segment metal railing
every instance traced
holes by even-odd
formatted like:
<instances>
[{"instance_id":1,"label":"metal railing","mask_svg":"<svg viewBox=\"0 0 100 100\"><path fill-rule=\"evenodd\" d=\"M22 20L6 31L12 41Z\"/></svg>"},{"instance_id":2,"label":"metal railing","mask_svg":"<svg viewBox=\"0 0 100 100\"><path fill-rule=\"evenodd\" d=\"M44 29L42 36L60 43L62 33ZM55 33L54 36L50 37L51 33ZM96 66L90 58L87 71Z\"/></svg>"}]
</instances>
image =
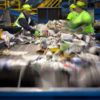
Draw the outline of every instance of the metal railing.
<instances>
[{"instance_id":1,"label":"metal railing","mask_svg":"<svg viewBox=\"0 0 100 100\"><path fill-rule=\"evenodd\" d=\"M0 2L0 8L2 8L6 9L7 6L6 3L7 5L6 0L0 0L1 4ZM2 2L3 2L3 3L2 4Z\"/></svg>"},{"instance_id":2,"label":"metal railing","mask_svg":"<svg viewBox=\"0 0 100 100\"><path fill-rule=\"evenodd\" d=\"M16 10L20 11L21 9L21 4L20 0L9 0L11 1L7 0L9 1L9 7L13 8L12 9L12 10ZM15 8L11 7L14 5L16 4L18 6ZM13 4L13 5L12 6L12 4Z\"/></svg>"},{"instance_id":3,"label":"metal railing","mask_svg":"<svg viewBox=\"0 0 100 100\"><path fill-rule=\"evenodd\" d=\"M100 27L100 22L96 23L94 23L94 27L95 26L99 25Z\"/></svg>"},{"instance_id":4,"label":"metal railing","mask_svg":"<svg viewBox=\"0 0 100 100\"><path fill-rule=\"evenodd\" d=\"M2 5L4 9L10 8L12 10L21 11L22 10L21 7L21 1L19 0L0 0L0 2L4 2L0 4L1 7ZM63 0L44 0L38 7L38 8L41 7L58 7ZM37 8L33 8L32 11L33 11L32 14L36 14L36 12ZM73 0L74 4L76 1L77 0ZM68 0L69 2L71 1L69 0ZM16 4L16 8L15 6Z\"/></svg>"}]
</instances>

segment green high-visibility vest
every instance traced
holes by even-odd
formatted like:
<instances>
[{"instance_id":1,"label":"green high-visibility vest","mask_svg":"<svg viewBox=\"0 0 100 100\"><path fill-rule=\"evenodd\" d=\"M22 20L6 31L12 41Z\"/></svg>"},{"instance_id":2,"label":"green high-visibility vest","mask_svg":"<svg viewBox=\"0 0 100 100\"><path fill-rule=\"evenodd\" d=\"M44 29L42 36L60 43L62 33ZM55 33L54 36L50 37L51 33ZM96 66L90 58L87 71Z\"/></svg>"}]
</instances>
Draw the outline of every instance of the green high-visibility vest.
<instances>
[{"instance_id":1,"label":"green high-visibility vest","mask_svg":"<svg viewBox=\"0 0 100 100\"><path fill-rule=\"evenodd\" d=\"M77 17L73 22L73 25L77 25L75 26L82 24L83 22L82 30L83 28L83 33L94 33L94 28L92 26L92 19L89 13L83 10Z\"/></svg>"},{"instance_id":2,"label":"green high-visibility vest","mask_svg":"<svg viewBox=\"0 0 100 100\"><path fill-rule=\"evenodd\" d=\"M71 12L68 14L67 19L71 21L75 20L75 19L78 15L79 14L75 11Z\"/></svg>"},{"instance_id":3,"label":"green high-visibility vest","mask_svg":"<svg viewBox=\"0 0 100 100\"><path fill-rule=\"evenodd\" d=\"M21 31L23 31L23 27L19 24L19 19L21 18L25 18L25 15L22 13L20 13L19 17L18 17L13 26L15 26L21 28L20 32ZM28 24L30 24L31 20L30 16L28 19Z\"/></svg>"}]
</instances>

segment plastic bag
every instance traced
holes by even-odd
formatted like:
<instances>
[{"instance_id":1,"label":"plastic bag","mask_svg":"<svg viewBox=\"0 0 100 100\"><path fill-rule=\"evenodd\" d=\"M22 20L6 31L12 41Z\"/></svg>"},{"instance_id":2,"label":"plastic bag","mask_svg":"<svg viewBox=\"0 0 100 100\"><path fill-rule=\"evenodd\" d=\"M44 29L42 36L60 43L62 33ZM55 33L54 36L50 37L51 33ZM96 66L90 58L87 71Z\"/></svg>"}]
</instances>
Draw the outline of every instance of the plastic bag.
<instances>
[{"instance_id":1,"label":"plastic bag","mask_svg":"<svg viewBox=\"0 0 100 100\"><path fill-rule=\"evenodd\" d=\"M73 35L64 33L62 33L61 36L61 40L64 41L71 41L73 39Z\"/></svg>"}]
</instances>

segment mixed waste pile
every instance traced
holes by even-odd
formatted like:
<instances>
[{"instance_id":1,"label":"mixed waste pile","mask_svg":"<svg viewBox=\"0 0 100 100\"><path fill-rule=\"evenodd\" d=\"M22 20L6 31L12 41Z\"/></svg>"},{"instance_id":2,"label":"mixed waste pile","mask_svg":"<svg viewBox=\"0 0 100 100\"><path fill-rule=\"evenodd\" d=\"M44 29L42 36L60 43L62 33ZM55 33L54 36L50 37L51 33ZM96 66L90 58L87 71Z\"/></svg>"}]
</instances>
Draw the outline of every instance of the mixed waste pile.
<instances>
[{"instance_id":1,"label":"mixed waste pile","mask_svg":"<svg viewBox=\"0 0 100 100\"><path fill-rule=\"evenodd\" d=\"M26 86L28 85L36 87L99 87L100 85L100 79L99 81L100 73L100 55L100 48L94 45L94 41L95 39L93 35L86 35L82 34L79 32L72 32L66 28L66 21L64 20L53 20L55 21L50 21L46 24L37 24L37 25L33 27L40 31L40 36L36 37L27 36L23 35L17 36L12 35L7 32L4 31L2 37L5 40L6 44L9 48L13 48L12 45L19 45L19 46L23 44L27 46L28 44L32 44L33 48L33 52L35 49L35 53L36 54L32 55L27 51L23 51L25 50L20 51L4 50L0 51L0 56L4 55L5 57L5 58L0 57L0 70L5 70L5 68L8 72L10 69L13 70L20 70L19 72L18 79L17 83L16 83L18 87L22 86ZM18 59L6 58L6 55L7 56L19 56L19 58ZM23 83L23 77L26 78ZM28 73L25 77L25 72L26 74L28 70ZM28 75L28 79L26 76ZM20 84L24 83L24 85ZM30 76L31 79L29 79ZM27 81L30 80L32 81Z\"/></svg>"}]
</instances>

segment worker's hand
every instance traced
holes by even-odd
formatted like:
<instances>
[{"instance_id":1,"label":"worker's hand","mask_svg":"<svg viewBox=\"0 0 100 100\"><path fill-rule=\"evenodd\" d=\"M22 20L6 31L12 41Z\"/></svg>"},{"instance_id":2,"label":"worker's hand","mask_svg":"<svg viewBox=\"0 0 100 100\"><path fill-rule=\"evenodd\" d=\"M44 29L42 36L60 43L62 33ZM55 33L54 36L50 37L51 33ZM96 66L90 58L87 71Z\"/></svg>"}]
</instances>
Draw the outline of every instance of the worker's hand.
<instances>
[{"instance_id":1,"label":"worker's hand","mask_svg":"<svg viewBox=\"0 0 100 100\"><path fill-rule=\"evenodd\" d=\"M40 34L40 32L36 30L34 34L36 35L34 36L39 36Z\"/></svg>"}]
</instances>

